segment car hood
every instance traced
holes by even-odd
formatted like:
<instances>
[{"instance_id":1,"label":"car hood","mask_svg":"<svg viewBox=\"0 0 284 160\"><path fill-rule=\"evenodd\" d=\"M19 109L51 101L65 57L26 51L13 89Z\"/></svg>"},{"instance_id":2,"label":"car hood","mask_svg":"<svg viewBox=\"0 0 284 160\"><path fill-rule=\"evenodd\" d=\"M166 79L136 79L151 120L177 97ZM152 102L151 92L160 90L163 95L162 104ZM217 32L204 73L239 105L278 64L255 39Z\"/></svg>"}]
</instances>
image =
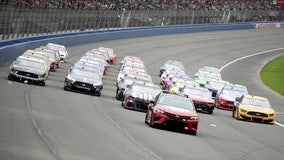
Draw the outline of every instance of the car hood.
<instances>
[{"instance_id":1,"label":"car hood","mask_svg":"<svg viewBox=\"0 0 284 160\"><path fill-rule=\"evenodd\" d=\"M94 84L99 82L98 81L97 79L87 77L75 75L70 75L69 78L70 76L73 80L86 83L90 84Z\"/></svg>"},{"instance_id":2,"label":"car hood","mask_svg":"<svg viewBox=\"0 0 284 160\"><path fill-rule=\"evenodd\" d=\"M27 67L19 65L13 65L13 68L18 71L20 71L32 73L39 75L42 75L46 73L44 70L37 69L35 68Z\"/></svg>"},{"instance_id":3,"label":"car hood","mask_svg":"<svg viewBox=\"0 0 284 160\"><path fill-rule=\"evenodd\" d=\"M197 116L197 114L195 110L184 109L175 107L173 107L165 105L156 105L156 108L161 110L167 113L168 113L181 116Z\"/></svg>"},{"instance_id":4,"label":"car hood","mask_svg":"<svg viewBox=\"0 0 284 160\"><path fill-rule=\"evenodd\" d=\"M235 101L236 97L236 95L220 95L219 98L222 98L229 101Z\"/></svg>"},{"instance_id":5,"label":"car hood","mask_svg":"<svg viewBox=\"0 0 284 160\"><path fill-rule=\"evenodd\" d=\"M270 113L274 112L274 109L270 108L265 108L257 106L249 105L240 105L240 108L243 109L250 111L261 112L266 113Z\"/></svg>"},{"instance_id":6,"label":"car hood","mask_svg":"<svg viewBox=\"0 0 284 160\"><path fill-rule=\"evenodd\" d=\"M214 87L209 85L205 85L206 88L212 92L218 92L218 89Z\"/></svg>"},{"instance_id":7,"label":"car hood","mask_svg":"<svg viewBox=\"0 0 284 160\"><path fill-rule=\"evenodd\" d=\"M148 94L150 93L140 92L131 92L131 94L132 96L141 100L145 100L143 101L148 102L152 100L153 100L156 95Z\"/></svg>"},{"instance_id":8,"label":"car hood","mask_svg":"<svg viewBox=\"0 0 284 160\"><path fill-rule=\"evenodd\" d=\"M210 103L214 103L214 100L211 98L199 96L193 95L189 95L189 96L193 101L200 102Z\"/></svg>"}]
</instances>

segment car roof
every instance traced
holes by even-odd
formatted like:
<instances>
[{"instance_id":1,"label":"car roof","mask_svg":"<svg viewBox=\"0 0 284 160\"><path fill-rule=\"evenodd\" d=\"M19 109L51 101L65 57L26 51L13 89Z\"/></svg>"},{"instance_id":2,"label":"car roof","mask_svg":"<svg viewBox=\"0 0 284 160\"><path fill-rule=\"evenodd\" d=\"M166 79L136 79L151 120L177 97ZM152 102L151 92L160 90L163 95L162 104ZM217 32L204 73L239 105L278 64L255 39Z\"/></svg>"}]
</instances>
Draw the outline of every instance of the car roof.
<instances>
[{"instance_id":1,"label":"car roof","mask_svg":"<svg viewBox=\"0 0 284 160\"><path fill-rule=\"evenodd\" d=\"M255 99L263 100L267 100L267 98L259 96L251 95L243 95L244 98Z\"/></svg>"}]
</instances>

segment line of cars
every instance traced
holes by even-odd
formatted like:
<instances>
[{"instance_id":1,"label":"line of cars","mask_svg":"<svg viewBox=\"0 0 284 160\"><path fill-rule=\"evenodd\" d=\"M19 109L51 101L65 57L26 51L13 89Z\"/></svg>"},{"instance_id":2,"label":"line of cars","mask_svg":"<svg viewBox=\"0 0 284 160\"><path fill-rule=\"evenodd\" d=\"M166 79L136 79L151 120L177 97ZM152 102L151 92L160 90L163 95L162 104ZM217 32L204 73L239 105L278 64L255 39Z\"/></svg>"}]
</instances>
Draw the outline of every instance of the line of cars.
<instances>
[{"instance_id":1,"label":"line of cars","mask_svg":"<svg viewBox=\"0 0 284 160\"><path fill-rule=\"evenodd\" d=\"M101 96L101 94L103 87L103 76L106 75L108 68L110 64L115 64L116 60L116 55L115 51L111 48L104 47L100 47L87 51L82 57L81 55L80 59L73 64L68 71L68 73L64 81L64 90L71 91L83 92L93 94L91 95Z\"/></svg>"},{"instance_id":2,"label":"line of cars","mask_svg":"<svg viewBox=\"0 0 284 160\"><path fill-rule=\"evenodd\" d=\"M221 75L218 69L210 66L205 66L198 69L193 78L190 77L186 74L181 62L172 60L167 60L160 69L159 77L161 78L160 83L164 91L165 89L167 93L165 95L165 91L162 93L149 103L147 113L145 119L145 123L149 124L150 126L161 125L173 126L182 128L196 134L198 123L198 112L212 114L214 109L215 108L232 111L232 117L237 119L273 124L276 117L276 113L272 108L267 98L249 94L246 86L238 84L233 84L222 79ZM181 110L185 109L184 105L185 103L189 110ZM191 108L189 104L194 104ZM170 105L171 109L168 109ZM177 100L182 100L178 102Z\"/></svg>"},{"instance_id":3,"label":"line of cars","mask_svg":"<svg viewBox=\"0 0 284 160\"><path fill-rule=\"evenodd\" d=\"M121 62L120 63L119 73L117 77L117 82L116 86L117 86L116 94L115 96L117 100L121 101L121 105L125 108L146 112L148 108L148 106L150 102L154 98L162 91L160 87L154 84L151 77L147 72L146 68L143 61L141 58L133 56L125 56Z\"/></svg>"},{"instance_id":4,"label":"line of cars","mask_svg":"<svg viewBox=\"0 0 284 160\"><path fill-rule=\"evenodd\" d=\"M199 68L195 74L193 79L188 78L183 71L176 73L173 72L172 67L168 67L166 70L164 66L160 70L160 75L166 74L164 79L161 75L162 82L161 84L172 93L177 93L186 95L192 99L194 103L197 110L202 112L211 114L215 108L232 111L232 116L237 119L268 123L273 124L276 117L276 112L272 108L267 98L254 95L250 95L246 86L239 84L233 84L227 81L223 80L219 71L217 68L206 66Z\"/></svg>"},{"instance_id":5,"label":"line of cars","mask_svg":"<svg viewBox=\"0 0 284 160\"><path fill-rule=\"evenodd\" d=\"M212 114L214 110L214 101L212 97L212 93L207 89L203 87L197 79L189 77L189 75L185 73L184 67L181 67L181 62L170 60L168 60L168 61L164 63L162 67L160 69L161 80L160 84L162 85L164 89L168 90L171 93L176 93L180 94L185 95L190 98L193 102L197 111L205 113Z\"/></svg>"},{"instance_id":6,"label":"line of cars","mask_svg":"<svg viewBox=\"0 0 284 160\"><path fill-rule=\"evenodd\" d=\"M11 80L18 81L22 81L26 83L36 83L42 86L46 86L46 81L49 75L49 71L55 72L62 62L65 62L67 57L68 57L68 52L65 46L63 45L53 43L49 43L45 46L41 46L32 50L26 50L24 53L17 57L9 67L8 79Z\"/></svg>"},{"instance_id":7,"label":"line of cars","mask_svg":"<svg viewBox=\"0 0 284 160\"><path fill-rule=\"evenodd\" d=\"M170 127L176 129L181 129L196 136L199 118L196 110L194 102L186 96L171 93L160 86L153 84L151 76L147 73L146 68L143 61L139 57L129 56L125 56L119 65L121 65L119 73L117 79L118 80L117 84L116 99L120 100L121 104L124 108L136 110L146 112L145 119L145 123L151 127L162 126ZM184 70L183 65L179 62L175 61L177 66L176 71L180 68L180 69ZM163 75L162 71L160 74Z\"/></svg>"}]
</instances>

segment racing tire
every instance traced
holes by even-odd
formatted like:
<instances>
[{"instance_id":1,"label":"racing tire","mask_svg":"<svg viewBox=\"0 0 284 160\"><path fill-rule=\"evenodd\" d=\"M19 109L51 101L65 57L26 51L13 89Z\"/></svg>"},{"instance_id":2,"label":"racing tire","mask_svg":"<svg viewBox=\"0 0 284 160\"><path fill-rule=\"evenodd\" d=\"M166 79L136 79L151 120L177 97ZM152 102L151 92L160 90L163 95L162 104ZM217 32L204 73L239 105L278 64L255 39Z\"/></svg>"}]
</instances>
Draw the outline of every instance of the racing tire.
<instances>
[{"instance_id":1,"label":"racing tire","mask_svg":"<svg viewBox=\"0 0 284 160\"><path fill-rule=\"evenodd\" d=\"M234 107L232 113L232 117L236 119L238 119L236 108L237 107Z\"/></svg>"},{"instance_id":2,"label":"racing tire","mask_svg":"<svg viewBox=\"0 0 284 160\"><path fill-rule=\"evenodd\" d=\"M39 82L40 87L41 86L45 86L46 84L46 80Z\"/></svg>"},{"instance_id":3,"label":"racing tire","mask_svg":"<svg viewBox=\"0 0 284 160\"><path fill-rule=\"evenodd\" d=\"M102 92L101 88L99 91L95 91L91 92L91 95L94 96L99 96L97 97L101 96L101 90Z\"/></svg>"},{"instance_id":4,"label":"racing tire","mask_svg":"<svg viewBox=\"0 0 284 160\"><path fill-rule=\"evenodd\" d=\"M124 101L125 101L125 97L123 95L121 101L121 106L125 108Z\"/></svg>"},{"instance_id":5,"label":"racing tire","mask_svg":"<svg viewBox=\"0 0 284 160\"><path fill-rule=\"evenodd\" d=\"M189 131L189 134L195 136L197 135L197 131Z\"/></svg>"},{"instance_id":6,"label":"racing tire","mask_svg":"<svg viewBox=\"0 0 284 160\"><path fill-rule=\"evenodd\" d=\"M102 90L98 90L100 91L96 93L98 94L95 95L100 96L101 96L101 94Z\"/></svg>"},{"instance_id":7,"label":"racing tire","mask_svg":"<svg viewBox=\"0 0 284 160\"><path fill-rule=\"evenodd\" d=\"M117 88L115 97L118 101L119 99L118 94L118 90L120 89Z\"/></svg>"},{"instance_id":8,"label":"racing tire","mask_svg":"<svg viewBox=\"0 0 284 160\"><path fill-rule=\"evenodd\" d=\"M153 128L155 128L155 124L153 122L153 112L150 117L150 119L149 126Z\"/></svg>"},{"instance_id":9,"label":"racing tire","mask_svg":"<svg viewBox=\"0 0 284 160\"><path fill-rule=\"evenodd\" d=\"M69 91L71 89L68 85L64 84L66 83L65 81L64 83L63 89L67 91Z\"/></svg>"},{"instance_id":10,"label":"racing tire","mask_svg":"<svg viewBox=\"0 0 284 160\"><path fill-rule=\"evenodd\" d=\"M147 111L145 118L145 123L148 124L149 124L147 120L148 113Z\"/></svg>"},{"instance_id":11,"label":"racing tire","mask_svg":"<svg viewBox=\"0 0 284 160\"><path fill-rule=\"evenodd\" d=\"M15 79L12 75L8 75L8 80L15 80Z\"/></svg>"}]
</instances>

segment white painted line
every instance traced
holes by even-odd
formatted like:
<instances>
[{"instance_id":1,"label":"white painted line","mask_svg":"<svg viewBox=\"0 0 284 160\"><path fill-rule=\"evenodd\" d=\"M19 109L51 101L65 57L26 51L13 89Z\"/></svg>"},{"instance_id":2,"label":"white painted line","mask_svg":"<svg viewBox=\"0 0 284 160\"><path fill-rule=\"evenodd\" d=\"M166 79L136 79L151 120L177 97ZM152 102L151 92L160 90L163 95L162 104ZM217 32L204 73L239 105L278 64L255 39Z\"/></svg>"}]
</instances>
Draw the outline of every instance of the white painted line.
<instances>
[{"instance_id":1,"label":"white painted line","mask_svg":"<svg viewBox=\"0 0 284 160\"><path fill-rule=\"evenodd\" d=\"M219 69L220 72L228 66L240 60L254 56L263 54L279 50L284 50L284 48L277 48L275 49L269 50L255 53L253 54L242 57L241 57L230 62L226 64ZM275 121L274 123L279 126L284 128L284 124L282 124L278 122Z\"/></svg>"},{"instance_id":2,"label":"white painted line","mask_svg":"<svg viewBox=\"0 0 284 160\"><path fill-rule=\"evenodd\" d=\"M279 125L279 126L284 128L284 124L282 124L278 122L273 122L277 125Z\"/></svg>"},{"instance_id":3,"label":"white painted line","mask_svg":"<svg viewBox=\"0 0 284 160\"><path fill-rule=\"evenodd\" d=\"M267 50L269 51L264 51L256 53L242 57L241 57L230 62L226 64L218 70L221 72L224 68L225 68L230 65L240 60L254 56L263 54L279 50L284 50L284 48L276 48L278 49Z\"/></svg>"}]
</instances>

